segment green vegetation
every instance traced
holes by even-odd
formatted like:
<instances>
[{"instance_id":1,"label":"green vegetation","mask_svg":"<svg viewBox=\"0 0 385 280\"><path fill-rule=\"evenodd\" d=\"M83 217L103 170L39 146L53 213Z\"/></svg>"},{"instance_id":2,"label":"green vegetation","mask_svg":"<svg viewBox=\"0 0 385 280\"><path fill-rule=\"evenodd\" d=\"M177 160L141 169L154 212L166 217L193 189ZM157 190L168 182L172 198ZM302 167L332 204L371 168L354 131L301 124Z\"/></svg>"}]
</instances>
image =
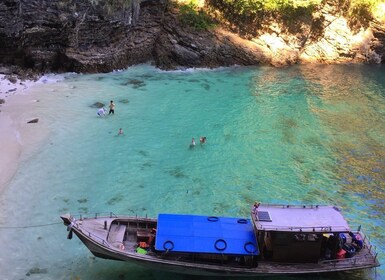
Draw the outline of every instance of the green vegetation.
<instances>
[{"instance_id":1,"label":"green vegetation","mask_svg":"<svg viewBox=\"0 0 385 280\"><path fill-rule=\"evenodd\" d=\"M181 22L186 25L199 30L204 30L215 26L215 22L220 21L227 24L234 30L246 36L252 35L266 23L272 20L281 22L286 27L288 31L299 30L301 25L321 20L313 18L314 12L318 10L328 2L324 0L203 0L170 0L173 6L178 8ZM348 18L351 27L358 27L367 25L373 18L373 14L380 3L385 3L385 0L334 0L327 3L334 6ZM88 0L91 5L100 7L104 9L108 15L121 11L126 11L132 8L133 4L139 7L141 0ZM57 4L59 8L68 8L72 10L76 10L76 2L73 0L59 0ZM319 21L317 25L323 25Z\"/></svg>"},{"instance_id":2,"label":"green vegetation","mask_svg":"<svg viewBox=\"0 0 385 280\"><path fill-rule=\"evenodd\" d=\"M222 2L226 3L227 5L231 5L241 14L245 12L250 12L254 13L262 11L283 11L289 8L291 9L304 8L312 7L320 4L322 0L239 0L235 1L231 0L223 0Z\"/></svg>"},{"instance_id":3,"label":"green vegetation","mask_svg":"<svg viewBox=\"0 0 385 280\"><path fill-rule=\"evenodd\" d=\"M276 12L284 12L288 10L298 10L311 9L322 3L321 0L206 0L207 4L214 7L222 9L227 12L231 11L234 15L243 16L251 14L267 13Z\"/></svg>"},{"instance_id":4,"label":"green vegetation","mask_svg":"<svg viewBox=\"0 0 385 280\"><path fill-rule=\"evenodd\" d=\"M383 0L352 0L350 1L351 5L351 9L357 11L361 9L367 9L368 12L372 13L374 8L379 4L381 3L385 3L385 1Z\"/></svg>"},{"instance_id":5,"label":"green vegetation","mask_svg":"<svg viewBox=\"0 0 385 280\"><path fill-rule=\"evenodd\" d=\"M350 23L350 25L354 26L367 25L372 18L376 8L380 3L385 3L385 1L383 0L351 0L349 9L348 10L347 15L349 19Z\"/></svg>"},{"instance_id":6,"label":"green vegetation","mask_svg":"<svg viewBox=\"0 0 385 280\"><path fill-rule=\"evenodd\" d=\"M210 16L201 8L199 8L198 3L197 1L192 0L184 4L179 4L179 9L180 21L184 24L198 30L206 30L214 26L214 22Z\"/></svg>"},{"instance_id":7,"label":"green vegetation","mask_svg":"<svg viewBox=\"0 0 385 280\"><path fill-rule=\"evenodd\" d=\"M231 7L234 11L234 13L241 15L245 13L270 12L272 11L283 12L288 9L309 8L315 7L320 5L325 1L319 0L206 0L207 3L225 7L229 8ZM384 0L335 0L336 4L340 6L350 6L351 13L358 12L363 9L369 12L373 12L373 9L377 4L385 2Z\"/></svg>"},{"instance_id":8,"label":"green vegetation","mask_svg":"<svg viewBox=\"0 0 385 280\"><path fill-rule=\"evenodd\" d=\"M321 9L326 5L333 6L336 11L343 14L349 21L351 27L355 27L366 26L373 18L373 14L379 3L385 3L385 0L336 0L332 1L318 0L205 0L206 8L215 18L226 24L233 30L241 34L245 37L254 36L263 26L267 26L270 21L281 22L283 27L289 32L301 32L301 28L305 25L312 25L312 31L317 31L317 26L322 29L322 25L323 17L315 16L317 11Z\"/></svg>"},{"instance_id":9,"label":"green vegetation","mask_svg":"<svg viewBox=\"0 0 385 280\"><path fill-rule=\"evenodd\" d=\"M262 27L268 25L269 22L275 21L282 22L282 25L290 32L301 32L301 28L305 25L311 24L312 20L312 15L315 9L320 5L322 0L206 0L206 5L211 14L214 14L222 22L227 24L233 31L237 32L246 38L255 36Z\"/></svg>"}]
</instances>

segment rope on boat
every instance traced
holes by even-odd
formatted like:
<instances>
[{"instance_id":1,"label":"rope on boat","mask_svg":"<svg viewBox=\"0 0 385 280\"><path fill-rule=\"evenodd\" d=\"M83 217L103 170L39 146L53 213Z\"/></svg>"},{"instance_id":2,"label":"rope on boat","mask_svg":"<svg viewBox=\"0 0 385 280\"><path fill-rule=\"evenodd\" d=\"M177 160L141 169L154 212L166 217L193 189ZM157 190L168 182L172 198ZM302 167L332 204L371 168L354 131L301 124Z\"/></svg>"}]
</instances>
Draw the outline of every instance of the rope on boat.
<instances>
[{"instance_id":1,"label":"rope on boat","mask_svg":"<svg viewBox=\"0 0 385 280\"><path fill-rule=\"evenodd\" d=\"M35 225L19 226L0 226L0 230L5 229L19 229L34 228L50 226L52 225L63 224L63 222L54 222L56 223L42 224Z\"/></svg>"}]
</instances>

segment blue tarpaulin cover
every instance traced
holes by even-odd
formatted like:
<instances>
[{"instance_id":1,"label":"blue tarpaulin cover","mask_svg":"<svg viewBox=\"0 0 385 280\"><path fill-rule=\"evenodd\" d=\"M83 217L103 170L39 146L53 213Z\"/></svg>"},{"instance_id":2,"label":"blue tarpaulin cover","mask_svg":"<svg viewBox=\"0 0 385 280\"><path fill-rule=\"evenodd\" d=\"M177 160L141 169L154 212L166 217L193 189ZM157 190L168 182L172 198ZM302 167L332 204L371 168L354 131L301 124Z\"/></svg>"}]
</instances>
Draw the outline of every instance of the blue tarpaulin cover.
<instances>
[{"instance_id":1,"label":"blue tarpaulin cover","mask_svg":"<svg viewBox=\"0 0 385 280\"><path fill-rule=\"evenodd\" d=\"M223 217L215 217L192 215L168 214L159 214L158 219L157 232L156 236L155 249L161 251L187 252L198 253L228 254L241 255L258 255L259 251L250 219Z\"/></svg>"}]
</instances>

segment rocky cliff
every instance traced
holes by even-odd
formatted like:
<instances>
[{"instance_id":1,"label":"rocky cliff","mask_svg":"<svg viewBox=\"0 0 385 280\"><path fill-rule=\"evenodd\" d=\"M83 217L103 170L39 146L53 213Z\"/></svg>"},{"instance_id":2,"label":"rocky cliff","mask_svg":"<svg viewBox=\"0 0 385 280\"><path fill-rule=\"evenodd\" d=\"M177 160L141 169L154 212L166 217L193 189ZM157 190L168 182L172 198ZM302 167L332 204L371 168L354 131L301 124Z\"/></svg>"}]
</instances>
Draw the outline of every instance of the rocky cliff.
<instances>
[{"instance_id":1,"label":"rocky cliff","mask_svg":"<svg viewBox=\"0 0 385 280\"><path fill-rule=\"evenodd\" d=\"M105 72L152 60L155 41L162 29L161 23L164 16L165 3L161 1L133 1L131 5L124 9L120 7L115 10L100 4L91 4L91 1L77 0L64 1L60 0L3 0L0 4L0 63L15 65L43 71Z\"/></svg>"},{"instance_id":2,"label":"rocky cliff","mask_svg":"<svg viewBox=\"0 0 385 280\"><path fill-rule=\"evenodd\" d=\"M247 36L224 21L218 21L216 27L206 30L197 30L181 23L177 6L169 4L171 0L98 0L1 0L0 5L0 65L14 65L40 72L60 72L64 71L83 72L107 72L140 63L152 61L161 69L173 69L181 67L213 67L233 65L253 65L260 64L283 65L312 62L319 63L344 63L348 62L385 63L385 23L374 19L365 26L352 30L344 17L332 1L319 8L309 22L302 21L300 28L294 31L288 29L279 21L270 20L262 24L252 35ZM315 37L314 22L318 18L317 35ZM206 8L213 8L218 1L207 1L211 6Z\"/></svg>"}]
</instances>

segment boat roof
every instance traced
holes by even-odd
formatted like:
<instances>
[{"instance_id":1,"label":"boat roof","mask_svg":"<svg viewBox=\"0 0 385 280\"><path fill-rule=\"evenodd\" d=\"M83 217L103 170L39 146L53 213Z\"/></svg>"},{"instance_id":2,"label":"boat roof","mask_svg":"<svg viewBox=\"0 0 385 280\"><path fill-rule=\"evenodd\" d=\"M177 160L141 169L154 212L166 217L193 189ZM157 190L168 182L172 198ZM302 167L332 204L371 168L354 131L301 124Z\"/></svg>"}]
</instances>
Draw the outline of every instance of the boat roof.
<instances>
[{"instance_id":1,"label":"boat roof","mask_svg":"<svg viewBox=\"0 0 385 280\"><path fill-rule=\"evenodd\" d=\"M304 205L286 205L264 204L260 204L256 211L252 208L252 220L258 230L271 231L279 231L290 232L294 231L303 232L346 232L350 231L350 227L338 208L334 206Z\"/></svg>"},{"instance_id":2,"label":"boat roof","mask_svg":"<svg viewBox=\"0 0 385 280\"><path fill-rule=\"evenodd\" d=\"M161 251L169 251L195 253L223 254L246 255L259 255L259 250L254 233L252 224L250 219L193 215L171 214L158 214L158 220L156 238L155 249Z\"/></svg>"}]
</instances>

